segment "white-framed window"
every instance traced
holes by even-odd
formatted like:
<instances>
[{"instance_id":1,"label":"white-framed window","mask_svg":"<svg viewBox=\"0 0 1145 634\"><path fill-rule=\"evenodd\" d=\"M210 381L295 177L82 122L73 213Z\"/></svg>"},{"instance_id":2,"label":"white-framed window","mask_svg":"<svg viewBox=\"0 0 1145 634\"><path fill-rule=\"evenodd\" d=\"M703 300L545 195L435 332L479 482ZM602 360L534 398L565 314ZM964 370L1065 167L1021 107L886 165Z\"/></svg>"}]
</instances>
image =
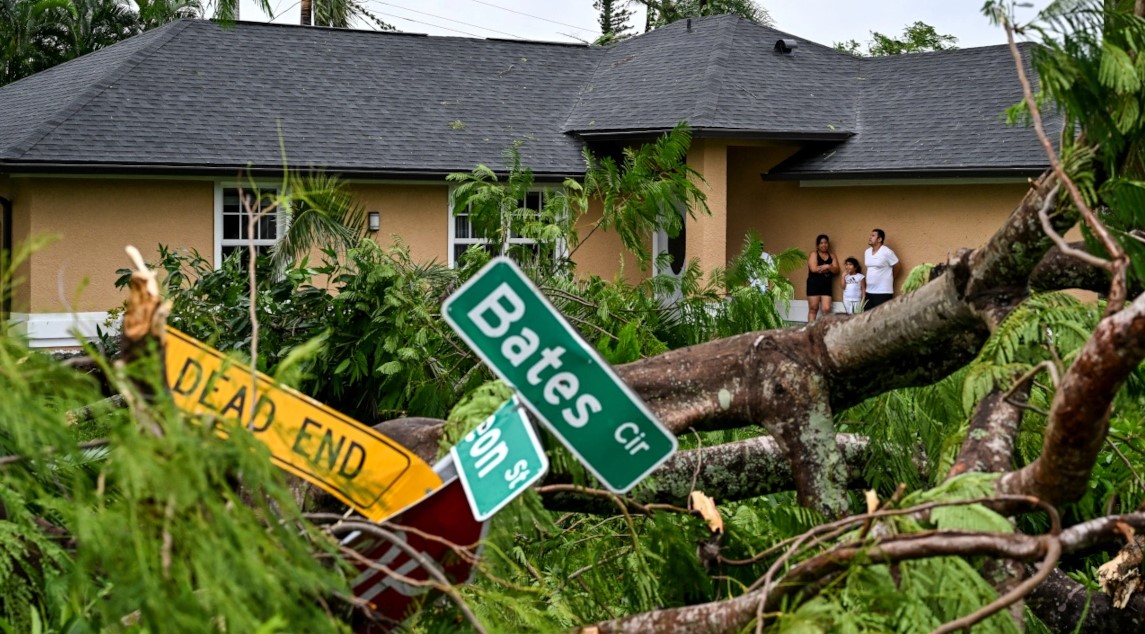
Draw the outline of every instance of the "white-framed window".
<instances>
[{"instance_id":1,"label":"white-framed window","mask_svg":"<svg viewBox=\"0 0 1145 634\"><path fill-rule=\"evenodd\" d=\"M683 271L686 261L687 236L686 231L688 217L684 205L678 205L677 210L681 216L682 220L680 231L676 237L669 237L665 229L659 227L653 234L653 246L652 250L654 261L654 272L658 275L670 275L678 278ZM660 256L666 253L672 258L668 266L661 266Z\"/></svg>"},{"instance_id":2,"label":"white-framed window","mask_svg":"<svg viewBox=\"0 0 1145 634\"><path fill-rule=\"evenodd\" d=\"M471 223L468 210L453 210L451 196L450 201L449 266L454 267L463 253L473 245L480 245L493 256L500 255L503 250L508 253L527 251L532 253L535 258L541 249L534 239L522 237L512 230L504 245L497 244L477 234ZM527 192L521 206L521 210L531 210L539 216L546 199L546 191L542 189ZM558 252L563 252L563 248L558 248Z\"/></svg>"},{"instance_id":3,"label":"white-framed window","mask_svg":"<svg viewBox=\"0 0 1145 634\"><path fill-rule=\"evenodd\" d=\"M215 191L215 230L214 263L217 269L231 253L237 250L245 254L241 257L245 260L249 241L248 234L250 229L248 209L256 214L270 207L279 192L276 186L256 187L245 185L240 187L233 183L217 183ZM281 204L277 207L260 216L254 226L253 241L260 255L267 253L284 233L287 227L288 214Z\"/></svg>"}]
</instances>

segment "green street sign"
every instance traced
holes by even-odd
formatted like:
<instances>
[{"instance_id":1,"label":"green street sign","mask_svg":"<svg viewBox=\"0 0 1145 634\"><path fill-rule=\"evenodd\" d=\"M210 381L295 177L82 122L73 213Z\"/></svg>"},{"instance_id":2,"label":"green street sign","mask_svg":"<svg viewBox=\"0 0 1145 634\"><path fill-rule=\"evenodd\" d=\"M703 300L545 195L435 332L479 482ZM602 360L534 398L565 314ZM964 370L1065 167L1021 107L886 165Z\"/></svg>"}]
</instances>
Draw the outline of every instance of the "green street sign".
<instances>
[{"instance_id":1,"label":"green street sign","mask_svg":"<svg viewBox=\"0 0 1145 634\"><path fill-rule=\"evenodd\" d=\"M548 468L548 460L532 426L518 400L514 397L503 405L478 427L454 446L450 452L463 485L466 496L476 519L481 522L489 518L542 477Z\"/></svg>"},{"instance_id":2,"label":"green street sign","mask_svg":"<svg viewBox=\"0 0 1145 634\"><path fill-rule=\"evenodd\" d=\"M512 387L529 407L608 489L617 493L625 493L673 454L677 446L676 437L664 428L644 404L556 310L510 259L498 256L443 303L444 318L499 377Z\"/></svg>"}]
</instances>

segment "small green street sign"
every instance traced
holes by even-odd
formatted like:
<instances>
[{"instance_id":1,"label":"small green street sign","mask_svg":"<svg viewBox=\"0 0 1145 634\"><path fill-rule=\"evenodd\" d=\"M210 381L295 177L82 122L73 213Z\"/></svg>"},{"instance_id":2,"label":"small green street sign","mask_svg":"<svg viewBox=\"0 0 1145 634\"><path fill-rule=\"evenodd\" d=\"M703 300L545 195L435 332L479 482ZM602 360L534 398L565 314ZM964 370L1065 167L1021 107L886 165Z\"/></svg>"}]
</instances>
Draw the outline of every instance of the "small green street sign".
<instances>
[{"instance_id":1,"label":"small green street sign","mask_svg":"<svg viewBox=\"0 0 1145 634\"><path fill-rule=\"evenodd\" d=\"M676 437L664 428L644 404L556 310L510 259L498 256L443 303L443 317L500 378L512 387L529 407L608 489L617 493L625 493L674 453L677 446Z\"/></svg>"},{"instance_id":2,"label":"small green street sign","mask_svg":"<svg viewBox=\"0 0 1145 634\"><path fill-rule=\"evenodd\" d=\"M548 468L548 460L532 426L518 400L514 397L503 405L478 427L467 435L450 450L471 508L477 521L485 521L542 477Z\"/></svg>"}]
</instances>

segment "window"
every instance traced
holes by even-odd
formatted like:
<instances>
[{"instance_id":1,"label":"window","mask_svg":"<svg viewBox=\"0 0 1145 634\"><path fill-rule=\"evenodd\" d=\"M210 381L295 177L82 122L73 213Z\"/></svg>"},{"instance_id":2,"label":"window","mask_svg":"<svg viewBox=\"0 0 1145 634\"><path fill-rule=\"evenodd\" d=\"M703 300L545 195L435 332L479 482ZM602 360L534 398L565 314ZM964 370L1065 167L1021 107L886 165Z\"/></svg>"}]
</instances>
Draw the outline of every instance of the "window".
<instances>
[{"instance_id":1,"label":"window","mask_svg":"<svg viewBox=\"0 0 1145 634\"><path fill-rule=\"evenodd\" d=\"M239 188L219 186L216 191L216 227L215 266L218 267L235 250L243 251L242 259L247 260L248 235L250 227L248 209L257 214L268 209L257 219L254 228L253 242L260 254L266 254L282 235L286 227L286 212L278 207L270 210L279 191L273 188L254 189L246 187L242 188L241 197ZM243 204L243 197L247 202Z\"/></svg>"},{"instance_id":2,"label":"window","mask_svg":"<svg viewBox=\"0 0 1145 634\"><path fill-rule=\"evenodd\" d=\"M471 223L468 210L461 210L451 214L451 223L449 265L455 266L463 253L473 245L480 245L491 255L495 256L501 253L502 245L491 242L488 238L478 235ZM518 260L531 253L533 258L539 257L540 247L534 239L522 237L515 231L511 231L504 247L506 254ZM524 213L532 213L536 218L544 204L546 194L542 191L533 191L527 193L521 207Z\"/></svg>"},{"instance_id":3,"label":"window","mask_svg":"<svg viewBox=\"0 0 1145 634\"><path fill-rule=\"evenodd\" d=\"M678 211L683 219L677 236L669 237L666 230L662 228L657 229L653 236L653 252L655 273L659 275L669 275L678 277L683 270L686 262L686 244L687 240L686 229L688 217L683 206L678 204ZM671 258L670 266L662 267L659 258L666 252Z\"/></svg>"}]
</instances>

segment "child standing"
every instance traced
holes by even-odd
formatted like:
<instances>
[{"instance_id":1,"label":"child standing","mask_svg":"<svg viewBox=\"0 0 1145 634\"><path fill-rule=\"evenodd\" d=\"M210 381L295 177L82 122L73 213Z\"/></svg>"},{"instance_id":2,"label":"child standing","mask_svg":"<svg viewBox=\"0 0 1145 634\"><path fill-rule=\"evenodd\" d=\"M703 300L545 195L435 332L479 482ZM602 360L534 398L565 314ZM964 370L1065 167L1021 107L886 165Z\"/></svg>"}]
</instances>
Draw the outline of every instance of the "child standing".
<instances>
[{"instance_id":1,"label":"child standing","mask_svg":"<svg viewBox=\"0 0 1145 634\"><path fill-rule=\"evenodd\" d=\"M861 266L856 258L850 256L845 260L843 282L844 286L843 293L843 303L847 314L854 314L862 311L866 293L866 283Z\"/></svg>"}]
</instances>

